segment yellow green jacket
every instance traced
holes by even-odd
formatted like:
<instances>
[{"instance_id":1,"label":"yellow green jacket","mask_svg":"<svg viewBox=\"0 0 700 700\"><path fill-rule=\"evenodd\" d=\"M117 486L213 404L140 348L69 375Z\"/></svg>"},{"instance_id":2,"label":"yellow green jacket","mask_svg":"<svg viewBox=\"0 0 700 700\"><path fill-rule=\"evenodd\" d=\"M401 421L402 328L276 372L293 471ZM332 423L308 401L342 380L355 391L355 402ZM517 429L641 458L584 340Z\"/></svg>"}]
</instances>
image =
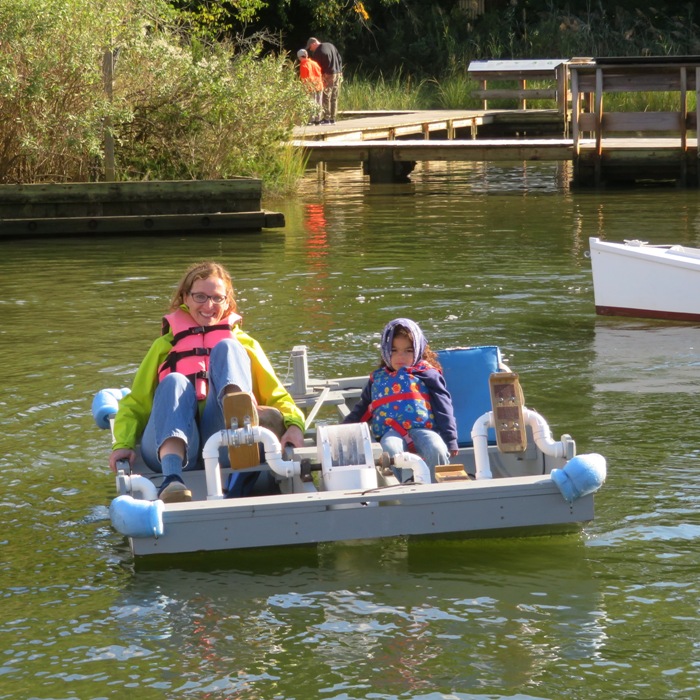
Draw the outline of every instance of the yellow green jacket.
<instances>
[{"instance_id":1,"label":"yellow green jacket","mask_svg":"<svg viewBox=\"0 0 700 700\"><path fill-rule=\"evenodd\" d=\"M113 449L127 448L134 449L145 428L151 413L155 391L158 383L158 370L172 348L173 340L172 330L154 341L138 369L129 394L121 399L114 423L114 434ZM251 361L253 392L259 404L276 408L282 413L286 428L296 424L304 432L305 419L304 415L294 402L291 396L281 383L259 343L249 335L236 326L232 331L233 337L246 349ZM205 402L200 400L200 412Z\"/></svg>"}]
</instances>

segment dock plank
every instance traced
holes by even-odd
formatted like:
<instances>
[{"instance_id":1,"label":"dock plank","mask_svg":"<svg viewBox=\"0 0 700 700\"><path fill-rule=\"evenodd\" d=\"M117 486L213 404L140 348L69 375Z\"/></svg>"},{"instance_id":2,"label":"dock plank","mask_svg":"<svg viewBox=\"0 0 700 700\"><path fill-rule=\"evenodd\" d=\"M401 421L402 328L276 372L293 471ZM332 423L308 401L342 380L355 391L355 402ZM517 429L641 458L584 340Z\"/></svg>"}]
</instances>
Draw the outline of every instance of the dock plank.
<instances>
[{"instance_id":1,"label":"dock plank","mask_svg":"<svg viewBox=\"0 0 700 700\"><path fill-rule=\"evenodd\" d=\"M692 149L698 150L697 139L688 138L686 132L697 128L696 113L683 110L668 113L634 112L604 113L601 106L596 112L578 114L572 138L542 137L560 124L560 134L567 134L558 110L436 110L421 112L384 113L344 120L336 124L296 129L292 145L305 150L309 164L362 162L371 182L405 182L417 161L569 161L574 163L574 180L587 184L600 182L599 173L591 179L588 174L589 164L605 149L605 168L615 168L615 180L631 182L655 180L654 170L661 164L665 167L660 180L676 179L685 183L696 183L698 178L698 164L690 159ZM680 128L682 133L680 139L658 138L652 134L639 138L630 130L637 128L658 133ZM600 121L613 131L621 128L630 132L626 138L611 138L595 128ZM483 138L484 130L477 135L477 126L493 129L501 136L510 134L518 137ZM468 126L469 138L455 137L457 130ZM597 139L586 139L584 132L597 132Z\"/></svg>"},{"instance_id":2,"label":"dock plank","mask_svg":"<svg viewBox=\"0 0 700 700\"><path fill-rule=\"evenodd\" d=\"M451 129L471 129L491 122L491 118L481 110L427 110L395 113L382 113L342 120L330 125L308 125L294 128L293 135L294 140L316 140L321 141L344 140L360 140L391 139L397 136L422 135L432 132L439 132Z\"/></svg>"},{"instance_id":3,"label":"dock plank","mask_svg":"<svg viewBox=\"0 0 700 700\"><path fill-rule=\"evenodd\" d=\"M333 141L320 142L299 140L292 142L294 146L306 149L309 155L309 164L324 162L362 161L367 160L372 150L392 150L394 161L477 161L500 160L571 160L573 151L573 139L529 139L455 140L448 141L422 140L404 140L396 141L366 140L337 142Z\"/></svg>"}]
</instances>

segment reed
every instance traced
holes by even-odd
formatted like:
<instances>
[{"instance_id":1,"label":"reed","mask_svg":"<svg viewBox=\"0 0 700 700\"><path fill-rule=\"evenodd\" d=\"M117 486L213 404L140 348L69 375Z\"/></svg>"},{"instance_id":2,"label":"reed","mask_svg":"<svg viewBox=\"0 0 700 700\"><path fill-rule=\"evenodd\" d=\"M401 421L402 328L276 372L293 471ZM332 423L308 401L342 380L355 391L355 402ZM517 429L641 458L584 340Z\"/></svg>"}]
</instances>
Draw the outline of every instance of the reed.
<instances>
[{"instance_id":1,"label":"reed","mask_svg":"<svg viewBox=\"0 0 700 700\"><path fill-rule=\"evenodd\" d=\"M477 109L481 107L481 100L472 96L473 91L478 88L478 83L462 72L453 72L446 77L440 80L435 79L431 81L433 88L433 107L443 109Z\"/></svg>"},{"instance_id":2,"label":"reed","mask_svg":"<svg viewBox=\"0 0 700 700\"><path fill-rule=\"evenodd\" d=\"M405 75L399 70L387 77L381 73L372 76L362 77L356 74L343 81L341 96L343 111L413 110L430 109L430 91L425 80L416 79L409 75Z\"/></svg>"},{"instance_id":3,"label":"reed","mask_svg":"<svg viewBox=\"0 0 700 700\"><path fill-rule=\"evenodd\" d=\"M645 111L652 112L656 111L663 112L675 111L680 109L680 100L679 93L675 92L666 93L662 92L639 92L637 93L618 93L606 94L605 100L606 108L616 111L625 111L636 112ZM688 103L686 108L690 111L696 111L696 97L694 91L689 91L687 97Z\"/></svg>"}]
</instances>

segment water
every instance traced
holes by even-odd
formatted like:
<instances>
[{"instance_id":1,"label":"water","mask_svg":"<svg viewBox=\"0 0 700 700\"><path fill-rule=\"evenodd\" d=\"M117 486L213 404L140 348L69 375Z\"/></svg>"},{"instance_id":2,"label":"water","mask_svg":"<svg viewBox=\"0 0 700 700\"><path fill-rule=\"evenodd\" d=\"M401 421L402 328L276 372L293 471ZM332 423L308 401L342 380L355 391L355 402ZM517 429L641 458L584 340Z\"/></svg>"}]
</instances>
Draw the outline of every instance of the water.
<instances>
[{"instance_id":1,"label":"water","mask_svg":"<svg viewBox=\"0 0 700 700\"><path fill-rule=\"evenodd\" d=\"M369 187L354 168L332 171L324 181L310 175L299 198L265 205L286 214L287 228L256 235L4 242L0 264L0 353L8 376L0 403L0 635L0 698L79 698L404 699L687 698L700 696L700 490L699 453L700 330L697 326L595 317L587 248L589 235L700 245L698 192L671 189L589 193L568 191L565 172L554 165L433 165L417 171L410 185ZM200 257L220 259L233 273L245 327L257 337L284 378L292 345L307 344L315 376L368 373L378 359L378 335L386 320L404 314L416 319L434 347L498 343L523 382L526 403L547 417L555 435L572 432L580 452L601 452L608 458L609 480L597 498L597 518L582 534L529 539L335 544L312 548L198 556L135 566L123 541L110 527L106 513L115 486L107 470L108 440L93 424L89 404L98 388L128 385L138 362L159 329L159 318L184 267Z\"/></svg>"}]
</instances>

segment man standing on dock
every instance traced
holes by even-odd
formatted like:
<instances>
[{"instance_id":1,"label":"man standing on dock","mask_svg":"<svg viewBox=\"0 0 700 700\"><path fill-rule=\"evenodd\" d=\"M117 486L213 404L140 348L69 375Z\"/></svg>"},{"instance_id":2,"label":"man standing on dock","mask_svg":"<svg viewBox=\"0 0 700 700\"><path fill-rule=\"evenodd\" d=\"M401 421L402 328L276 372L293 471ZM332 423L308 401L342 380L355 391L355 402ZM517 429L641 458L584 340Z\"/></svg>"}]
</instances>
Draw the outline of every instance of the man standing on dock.
<instances>
[{"instance_id":1,"label":"man standing on dock","mask_svg":"<svg viewBox=\"0 0 700 700\"><path fill-rule=\"evenodd\" d=\"M334 124L336 119L338 99L342 80L342 59L336 47L331 42L320 42L316 37L310 37L307 43L307 49L315 61L321 65L323 84L323 111L322 124Z\"/></svg>"}]
</instances>

